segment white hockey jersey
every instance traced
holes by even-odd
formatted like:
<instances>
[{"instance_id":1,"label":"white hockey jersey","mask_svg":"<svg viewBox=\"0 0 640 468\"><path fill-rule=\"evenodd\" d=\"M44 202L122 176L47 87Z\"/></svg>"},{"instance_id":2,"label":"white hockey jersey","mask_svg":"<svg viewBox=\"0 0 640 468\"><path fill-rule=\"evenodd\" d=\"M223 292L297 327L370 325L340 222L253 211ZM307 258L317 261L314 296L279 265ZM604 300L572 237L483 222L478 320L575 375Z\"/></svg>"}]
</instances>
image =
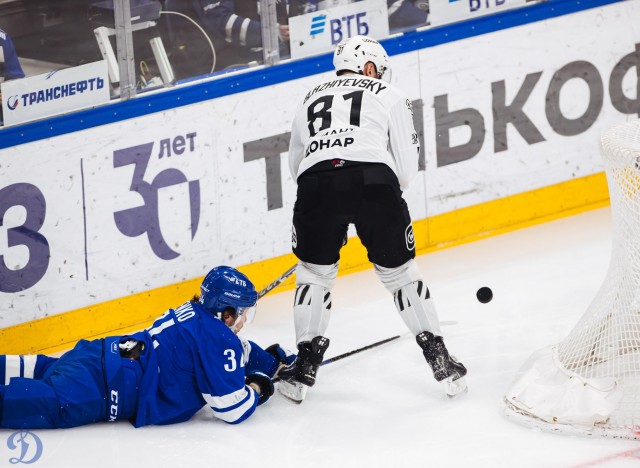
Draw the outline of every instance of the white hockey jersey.
<instances>
[{"instance_id":1,"label":"white hockey jersey","mask_svg":"<svg viewBox=\"0 0 640 468\"><path fill-rule=\"evenodd\" d=\"M406 189L418 171L419 144L418 137L413 125L411 101L397 88L381 80L355 74L347 74L324 81L307 93L293 120L289 153L289 166L294 181L306 170L321 161L336 159L387 164L397 175L402 190Z\"/></svg>"}]
</instances>

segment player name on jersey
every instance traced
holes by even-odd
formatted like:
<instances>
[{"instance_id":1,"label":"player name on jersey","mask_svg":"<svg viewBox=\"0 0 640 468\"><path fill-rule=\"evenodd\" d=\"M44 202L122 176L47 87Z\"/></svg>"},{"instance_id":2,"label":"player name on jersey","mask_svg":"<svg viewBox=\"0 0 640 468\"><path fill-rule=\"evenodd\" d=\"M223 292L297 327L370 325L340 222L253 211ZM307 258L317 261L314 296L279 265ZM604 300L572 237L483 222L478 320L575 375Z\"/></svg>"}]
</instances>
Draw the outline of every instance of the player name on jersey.
<instances>
[{"instance_id":1,"label":"player name on jersey","mask_svg":"<svg viewBox=\"0 0 640 468\"><path fill-rule=\"evenodd\" d=\"M338 146L339 147L347 147L355 141L353 137L347 137L345 138L314 140L306 147L305 153L305 157L306 157L318 150L326 149Z\"/></svg>"},{"instance_id":2,"label":"player name on jersey","mask_svg":"<svg viewBox=\"0 0 640 468\"><path fill-rule=\"evenodd\" d=\"M377 94L388 87L381 81L368 78L348 78L344 79L338 79L318 85L307 94L304 100L305 104L310 97L319 92L336 87L356 87L363 88L376 94Z\"/></svg>"}]
</instances>

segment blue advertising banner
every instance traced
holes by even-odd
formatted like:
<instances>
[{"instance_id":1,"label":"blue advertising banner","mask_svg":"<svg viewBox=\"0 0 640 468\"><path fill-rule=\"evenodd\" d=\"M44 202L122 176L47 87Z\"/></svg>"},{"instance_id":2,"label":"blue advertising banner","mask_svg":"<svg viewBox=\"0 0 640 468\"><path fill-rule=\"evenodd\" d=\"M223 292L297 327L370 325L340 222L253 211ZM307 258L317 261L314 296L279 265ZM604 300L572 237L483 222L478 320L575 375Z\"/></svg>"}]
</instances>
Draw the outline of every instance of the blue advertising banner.
<instances>
[{"instance_id":1,"label":"blue advertising banner","mask_svg":"<svg viewBox=\"0 0 640 468\"><path fill-rule=\"evenodd\" d=\"M337 43L346 38L358 35L365 35L378 39L383 39L389 35L389 26L386 0L365 0L359 2L327 9L295 17L289 19L291 52L292 58L297 59L333 51Z\"/></svg>"}]
</instances>

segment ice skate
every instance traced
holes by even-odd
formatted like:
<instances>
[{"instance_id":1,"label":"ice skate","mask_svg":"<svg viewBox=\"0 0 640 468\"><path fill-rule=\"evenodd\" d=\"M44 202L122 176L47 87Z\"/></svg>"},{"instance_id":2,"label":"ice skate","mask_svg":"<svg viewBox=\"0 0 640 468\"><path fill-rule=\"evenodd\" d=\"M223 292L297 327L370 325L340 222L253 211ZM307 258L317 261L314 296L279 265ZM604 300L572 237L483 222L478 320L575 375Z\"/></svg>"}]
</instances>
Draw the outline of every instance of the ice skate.
<instances>
[{"instance_id":1,"label":"ice skate","mask_svg":"<svg viewBox=\"0 0 640 468\"><path fill-rule=\"evenodd\" d=\"M291 365L284 368L279 372L280 383L279 388L280 393L286 397L298 403L302 402L306 396L307 390L315 384L317 372L322 362L323 356L331 340L318 335L309 342L302 342L298 344L298 354L296 359Z\"/></svg>"},{"instance_id":2,"label":"ice skate","mask_svg":"<svg viewBox=\"0 0 640 468\"><path fill-rule=\"evenodd\" d=\"M293 381L294 382L280 381L278 388L280 393L287 398L292 401L299 404L304 400L309 387L301 383Z\"/></svg>"},{"instance_id":3,"label":"ice skate","mask_svg":"<svg viewBox=\"0 0 640 468\"><path fill-rule=\"evenodd\" d=\"M422 349L426 360L433 372L435 379L443 384L445 393L452 398L467 391L466 381L465 377L467 370L464 365L457 361L454 357L450 355L444 344L442 337L434 335L426 331L416 335L416 341Z\"/></svg>"}]
</instances>

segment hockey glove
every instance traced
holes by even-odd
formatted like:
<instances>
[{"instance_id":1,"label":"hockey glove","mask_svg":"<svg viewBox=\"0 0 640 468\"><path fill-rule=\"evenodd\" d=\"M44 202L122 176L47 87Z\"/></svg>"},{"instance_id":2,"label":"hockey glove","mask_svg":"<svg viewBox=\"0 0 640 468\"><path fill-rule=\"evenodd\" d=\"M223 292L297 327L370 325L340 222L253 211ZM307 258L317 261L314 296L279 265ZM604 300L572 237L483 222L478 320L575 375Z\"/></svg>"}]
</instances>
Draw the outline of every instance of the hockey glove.
<instances>
[{"instance_id":1,"label":"hockey glove","mask_svg":"<svg viewBox=\"0 0 640 468\"><path fill-rule=\"evenodd\" d=\"M258 405L261 405L267 401L273 395L274 391L274 385L270 378L265 374L260 372L256 372L246 376L245 383L257 391L259 397L258 401Z\"/></svg>"},{"instance_id":2,"label":"hockey glove","mask_svg":"<svg viewBox=\"0 0 640 468\"><path fill-rule=\"evenodd\" d=\"M277 369L274 374L273 378L277 377L280 370L284 367L291 365L296 358L296 354L284 349L278 344L274 344L265 349L265 351L275 357L276 360L280 363Z\"/></svg>"}]
</instances>

